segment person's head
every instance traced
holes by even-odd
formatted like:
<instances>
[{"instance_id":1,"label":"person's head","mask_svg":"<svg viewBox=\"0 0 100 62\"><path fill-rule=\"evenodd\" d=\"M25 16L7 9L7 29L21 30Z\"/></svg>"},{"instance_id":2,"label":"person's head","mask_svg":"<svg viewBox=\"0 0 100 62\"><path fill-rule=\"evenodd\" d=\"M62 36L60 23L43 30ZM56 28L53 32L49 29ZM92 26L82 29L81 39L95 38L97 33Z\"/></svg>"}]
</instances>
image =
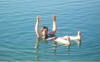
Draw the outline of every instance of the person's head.
<instances>
[{"instance_id":1,"label":"person's head","mask_svg":"<svg viewBox=\"0 0 100 62\"><path fill-rule=\"evenodd\" d=\"M43 26L41 29L42 34L43 38L47 38L48 34L48 27L47 26Z\"/></svg>"}]
</instances>

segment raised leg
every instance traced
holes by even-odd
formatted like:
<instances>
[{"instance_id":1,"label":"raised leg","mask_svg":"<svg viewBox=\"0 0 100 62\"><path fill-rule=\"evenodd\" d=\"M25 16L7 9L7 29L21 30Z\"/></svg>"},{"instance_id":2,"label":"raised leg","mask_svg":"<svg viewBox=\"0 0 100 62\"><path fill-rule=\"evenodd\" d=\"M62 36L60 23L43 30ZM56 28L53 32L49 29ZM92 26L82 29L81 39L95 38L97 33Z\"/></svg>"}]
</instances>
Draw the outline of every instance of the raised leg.
<instances>
[{"instance_id":1,"label":"raised leg","mask_svg":"<svg viewBox=\"0 0 100 62\"><path fill-rule=\"evenodd\" d=\"M76 36L70 36L70 40L81 40L81 33L82 32L78 31L78 35ZM68 36L64 36L63 39L67 39Z\"/></svg>"}]
</instances>

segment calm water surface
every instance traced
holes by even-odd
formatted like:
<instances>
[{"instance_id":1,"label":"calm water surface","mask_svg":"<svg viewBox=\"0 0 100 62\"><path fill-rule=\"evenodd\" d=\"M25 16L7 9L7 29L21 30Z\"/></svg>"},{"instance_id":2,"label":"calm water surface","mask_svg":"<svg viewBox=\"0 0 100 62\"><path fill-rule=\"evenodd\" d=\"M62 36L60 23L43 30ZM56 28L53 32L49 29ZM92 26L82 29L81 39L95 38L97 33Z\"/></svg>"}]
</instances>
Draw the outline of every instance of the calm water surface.
<instances>
[{"instance_id":1,"label":"calm water surface","mask_svg":"<svg viewBox=\"0 0 100 62\"><path fill-rule=\"evenodd\" d=\"M0 0L0 61L55 61L55 62L60 60L61 61L100 61L100 20L100 0ZM37 49L34 48L37 38L34 29L36 21L36 16L39 15L42 17L40 24L40 28L45 25L47 25L49 28L49 32L52 28L52 17L55 13L57 17L57 26L58 28L56 34L57 37L61 36L70 35L72 36L77 35L77 31L80 30L82 33L82 38L81 45L82 46L78 47L77 43L73 41L71 42L72 44L70 50L68 50L67 51L66 46L57 44L56 46L53 46L52 41L44 42L41 40L39 40L39 48Z\"/></svg>"}]
</instances>

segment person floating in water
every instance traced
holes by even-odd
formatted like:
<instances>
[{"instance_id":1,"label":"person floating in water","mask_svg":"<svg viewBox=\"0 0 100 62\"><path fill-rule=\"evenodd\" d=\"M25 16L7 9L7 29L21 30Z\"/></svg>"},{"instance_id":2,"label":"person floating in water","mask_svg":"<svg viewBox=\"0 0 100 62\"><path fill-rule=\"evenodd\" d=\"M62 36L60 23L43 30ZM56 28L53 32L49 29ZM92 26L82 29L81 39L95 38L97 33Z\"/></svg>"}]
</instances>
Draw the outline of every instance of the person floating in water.
<instances>
[{"instance_id":1,"label":"person floating in water","mask_svg":"<svg viewBox=\"0 0 100 62\"><path fill-rule=\"evenodd\" d=\"M47 26L43 26L41 29L41 33L39 30L39 26L40 18L41 17L37 16L37 20L35 28L36 33L38 38L40 37L46 40L54 39L54 42L61 44L63 44L67 45L68 49L71 44L71 40L81 40L81 33L82 32L78 31L78 35L76 36L67 36L61 37L55 38L57 37L52 37L50 36L55 34L57 29L56 20L56 16L53 16L53 26L52 30L48 35L48 27ZM50 37L52 38L49 38Z\"/></svg>"}]
</instances>

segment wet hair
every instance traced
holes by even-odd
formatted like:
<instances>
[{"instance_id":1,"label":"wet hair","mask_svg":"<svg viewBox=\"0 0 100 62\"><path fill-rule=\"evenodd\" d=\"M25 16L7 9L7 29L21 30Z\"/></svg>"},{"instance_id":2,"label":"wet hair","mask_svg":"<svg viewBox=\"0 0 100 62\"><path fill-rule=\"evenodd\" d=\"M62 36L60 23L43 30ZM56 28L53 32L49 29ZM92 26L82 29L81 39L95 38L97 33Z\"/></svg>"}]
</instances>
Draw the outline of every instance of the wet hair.
<instances>
[{"instance_id":1,"label":"wet hair","mask_svg":"<svg viewBox=\"0 0 100 62\"><path fill-rule=\"evenodd\" d=\"M48 32L48 27L47 26L43 26L41 29L42 33L44 29L47 29Z\"/></svg>"}]
</instances>

